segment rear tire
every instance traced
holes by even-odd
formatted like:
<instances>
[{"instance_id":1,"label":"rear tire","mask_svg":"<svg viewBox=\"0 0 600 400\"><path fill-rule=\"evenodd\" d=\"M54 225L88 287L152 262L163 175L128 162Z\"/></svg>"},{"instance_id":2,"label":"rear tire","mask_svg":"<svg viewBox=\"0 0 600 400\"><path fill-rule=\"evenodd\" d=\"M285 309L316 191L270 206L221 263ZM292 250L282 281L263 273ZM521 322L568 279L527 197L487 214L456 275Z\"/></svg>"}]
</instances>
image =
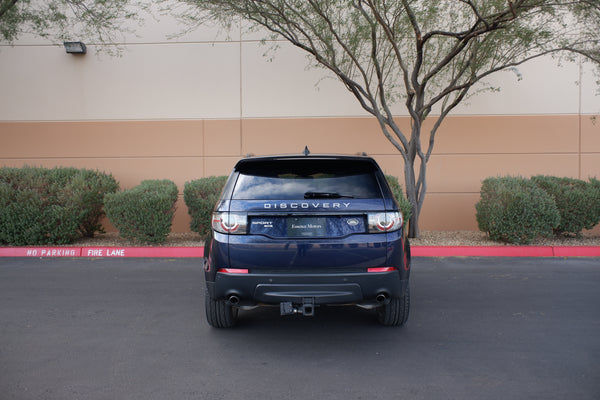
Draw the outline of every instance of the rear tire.
<instances>
[{"instance_id":1,"label":"rear tire","mask_svg":"<svg viewBox=\"0 0 600 400\"><path fill-rule=\"evenodd\" d=\"M407 322L410 309L410 290L408 286L403 296L390 298L389 303L382 306L377 309L377 314L379 323L385 326L402 326Z\"/></svg>"},{"instance_id":2,"label":"rear tire","mask_svg":"<svg viewBox=\"0 0 600 400\"><path fill-rule=\"evenodd\" d=\"M235 325L238 313L238 309L233 307L225 300L216 300L212 298L207 294L205 298L205 307L207 322L212 326L216 328L230 328Z\"/></svg>"}]
</instances>

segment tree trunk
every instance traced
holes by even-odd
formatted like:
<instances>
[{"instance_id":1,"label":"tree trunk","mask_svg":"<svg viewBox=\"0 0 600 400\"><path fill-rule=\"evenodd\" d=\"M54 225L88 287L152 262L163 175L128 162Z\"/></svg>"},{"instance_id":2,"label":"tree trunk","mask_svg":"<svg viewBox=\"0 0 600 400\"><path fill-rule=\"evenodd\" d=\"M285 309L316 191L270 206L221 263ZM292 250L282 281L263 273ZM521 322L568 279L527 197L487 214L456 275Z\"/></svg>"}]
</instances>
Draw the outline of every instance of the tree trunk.
<instances>
[{"instance_id":1,"label":"tree trunk","mask_svg":"<svg viewBox=\"0 0 600 400\"><path fill-rule=\"evenodd\" d=\"M414 211L413 214L410 219L409 222L409 228L408 237L411 238L418 238L420 235L420 230L418 224L418 214Z\"/></svg>"},{"instance_id":2,"label":"tree trunk","mask_svg":"<svg viewBox=\"0 0 600 400\"><path fill-rule=\"evenodd\" d=\"M409 221L409 233L408 231L409 238L418 238L420 233L419 228L419 221L420 209L418 200L419 196L417 190L414 167L414 159L410 160L405 160L405 189L407 197L412 206L412 215Z\"/></svg>"}]
</instances>

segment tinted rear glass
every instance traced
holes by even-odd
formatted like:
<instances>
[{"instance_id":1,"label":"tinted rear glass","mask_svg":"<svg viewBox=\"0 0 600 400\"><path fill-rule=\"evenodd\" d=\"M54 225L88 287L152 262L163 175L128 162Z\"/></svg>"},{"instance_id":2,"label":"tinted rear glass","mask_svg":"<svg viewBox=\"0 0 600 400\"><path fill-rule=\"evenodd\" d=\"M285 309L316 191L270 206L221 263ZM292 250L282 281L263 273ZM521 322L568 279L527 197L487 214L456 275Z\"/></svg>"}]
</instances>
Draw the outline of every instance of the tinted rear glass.
<instances>
[{"instance_id":1,"label":"tinted rear glass","mask_svg":"<svg viewBox=\"0 0 600 400\"><path fill-rule=\"evenodd\" d=\"M359 199L376 198L381 198L381 192L375 174L376 168L370 161L352 160L266 160L241 164L237 169L240 173L232 196L233 200L288 200L310 198L355 198Z\"/></svg>"}]
</instances>

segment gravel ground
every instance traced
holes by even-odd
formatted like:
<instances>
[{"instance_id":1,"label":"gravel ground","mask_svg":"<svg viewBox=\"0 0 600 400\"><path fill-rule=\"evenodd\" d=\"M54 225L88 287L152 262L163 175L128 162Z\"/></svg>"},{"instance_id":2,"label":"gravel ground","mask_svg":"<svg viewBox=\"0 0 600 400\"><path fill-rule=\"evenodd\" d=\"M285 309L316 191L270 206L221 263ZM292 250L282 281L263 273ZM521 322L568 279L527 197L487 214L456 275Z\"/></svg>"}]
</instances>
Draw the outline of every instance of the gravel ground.
<instances>
[{"instance_id":1,"label":"gravel ground","mask_svg":"<svg viewBox=\"0 0 600 400\"><path fill-rule=\"evenodd\" d=\"M418 246L505 246L506 244L492 241L488 239L485 233L477 231L423 231L420 238L410 240L411 245ZM597 228L593 230L584 232L579 238L551 238L553 239L540 238L534 241L531 245L536 246L600 246L600 229ZM80 239L70 246L80 247L91 246L141 246L140 244L132 243L127 240L120 238L116 232L100 234L93 238ZM203 246L204 243L200 235L193 233L171 233L168 238L167 241L159 246L172 247L188 247Z\"/></svg>"}]
</instances>

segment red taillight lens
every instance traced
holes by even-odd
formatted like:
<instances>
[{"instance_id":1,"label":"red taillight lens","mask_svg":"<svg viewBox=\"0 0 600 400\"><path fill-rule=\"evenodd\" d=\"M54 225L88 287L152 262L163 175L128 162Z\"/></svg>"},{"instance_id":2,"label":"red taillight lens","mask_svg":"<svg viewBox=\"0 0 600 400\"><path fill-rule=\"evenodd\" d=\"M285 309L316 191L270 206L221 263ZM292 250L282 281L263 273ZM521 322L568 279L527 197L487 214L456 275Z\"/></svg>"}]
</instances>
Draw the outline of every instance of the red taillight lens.
<instances>
[{"instance_id":1,"label":"red taillight lens","mask_svg":"<svg viewBox=\"0 0 600 400\"><path fill-rule=\"evenodd\" d=\"M247 215L242 213L217 212L213 213L212 220L212 226L214 230L221 233L230 234L247 234Z\"/></svg>"},{"instance_id":2,"label":"red taillight lens","mask_svg":"<svg viewBox=\"0 0 600 400\"><path fill-rule=\"evenodd\" d=\"M368 268L368 272L370 273L385 272L389 272L397 270L395 267L375 267L371 268Z\"/></svg>"},{"instance_id":3,"label":"red taillight lens","mask_svg":"<svg viewBox=\"0 0 600 400\"><path fill-rule=\"evenodd\" d=\"M369 233L393 232L401 228L403 223L403 218L401 212L383 212L379 213L368 213Z\"/></svg>"},{"instance_id":4,"label":"red taillight lens","mask_svg":"<svg viewBox=\"0 0 600 400\"><path fill-rule=\"evenodd\" d=\"M221 273L232 274L248 274L250 270L246 269L226 268L222 268L217 271Z\"/></svg>"}]
</instances>

